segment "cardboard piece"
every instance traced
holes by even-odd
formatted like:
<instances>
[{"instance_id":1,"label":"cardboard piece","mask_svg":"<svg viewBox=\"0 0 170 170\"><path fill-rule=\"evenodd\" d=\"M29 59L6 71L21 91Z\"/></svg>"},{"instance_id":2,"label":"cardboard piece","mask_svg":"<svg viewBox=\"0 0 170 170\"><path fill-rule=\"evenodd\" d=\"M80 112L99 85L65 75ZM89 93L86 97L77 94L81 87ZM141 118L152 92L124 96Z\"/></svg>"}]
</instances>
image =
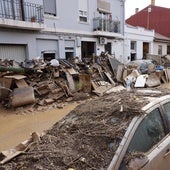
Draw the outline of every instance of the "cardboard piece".
<instances>
[{"instance_id":1,"label":"cardboard piece","mask_svg":"<svg viewBox=\"0 0 170 170\"><path fill-rule=\"evenodd\" d=\"M40 139L39 135L35 132L34 131L31 135L31 137L27 140L19 144L14 148L4 151L1 152L2 156L3 154L3 159L1 160L0 161L1 164L4 164L12 159L17 156L23 153L35 142L40 140Z\"/></svg>"},{"instance_id":2,"label":"cardboard piece","mask_svg":"<svg viewBox=\"0 0 170 170\"><path fill-rule=\"evenodd\" d=\"M146 82L146 86L149 87L155 87L161 85L161 83L159 77L155 74L157 73L153 73L149 75L147 81Z\"/></svg>"}]
</instances>

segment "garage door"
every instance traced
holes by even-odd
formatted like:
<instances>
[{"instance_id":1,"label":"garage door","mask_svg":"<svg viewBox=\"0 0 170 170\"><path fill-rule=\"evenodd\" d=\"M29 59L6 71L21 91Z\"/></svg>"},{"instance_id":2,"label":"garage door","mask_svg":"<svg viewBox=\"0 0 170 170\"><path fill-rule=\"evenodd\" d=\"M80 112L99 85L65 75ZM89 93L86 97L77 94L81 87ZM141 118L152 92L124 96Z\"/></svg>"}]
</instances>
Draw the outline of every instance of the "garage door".
<instances>
[{"instance_id":1,"label":"garage door","mask_svg":"<svg viewBox=\"0 0 170 170\"><path fill-rule=\"evenodd\" d=\"M14 60L18 62L23 62L26 58L26 47L23 45L6 45L0 44L0 59L5 60L3 59Z\"/></svg>"},{"instance_id":2,"label":"garage door","mask_svg":"<svg viewBox=\"0 0 170 170\"><path fill-rule=\"evenodd\" d=\"M38 56L42 56L46 53L47 55L47 53L49 54L51 53L55 55L55 58L58 58L58 42L57 40L53 40L37 39L37 50Z\"/></svg>"}]
</instances>

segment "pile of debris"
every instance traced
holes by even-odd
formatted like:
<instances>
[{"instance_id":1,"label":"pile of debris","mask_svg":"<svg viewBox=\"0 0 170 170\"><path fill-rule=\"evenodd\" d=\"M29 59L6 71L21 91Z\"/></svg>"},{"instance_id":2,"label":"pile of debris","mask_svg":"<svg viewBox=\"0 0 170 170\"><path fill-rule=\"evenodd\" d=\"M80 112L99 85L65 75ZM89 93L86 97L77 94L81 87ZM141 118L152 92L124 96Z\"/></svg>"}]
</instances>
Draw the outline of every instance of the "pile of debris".
<instances>
[{"instance_id":1,"label":"pile of debris","mask_svg":"<svg viewBox=\"0 0 170 170\"><path fill-rule=\"evenodd\" d=\"M167 57L160 63L164 65L159 65L152 62L152 60L142 60L139 62L133 62L127 65L121 63L113 57L106 53L101 53L101 56L94 56L90 58L85 58L80 61L77 57L69 60L61 59L53 59L45 62L43 59L39 58L21 63L18 63L12 60L0 60L0 99L1 103L7 107L12 107L14 108L26 105L31 104L36 108L40 106L45 106L54 103L60 103L84 99L89 97L90 95L95 94L98 96L102 96L106 93L114 91L121 90L125 87L129 90L132 88L149 87L154 87L158 86L162 83L170 82L170 68L165 68L170 58ZM117 86L122 85L124 86Z\"/></svg>"},{"instance_id":2,"label":"pile of debris","mask_svg":"<svg viewBox=\"0 0 170 170\"><path fill-rule=\"evenodd\" d=\"M16 63L15 61L11 61L5 60L0 62L0 101L8 107L17 107L32 104L37 107L47 105L56 102L58 103L86 98L93 92L98 95L102 95L109 89L115 85L114 79L114 75L109 62L109 57L105 55L105 56L94 57L92 60L88 60L80 61L76 58L73 60L66 60L62 59L58 60L54 59L49 61L45 61L41 59L32 60L22 63Z\"/></svg>"},{"instance_id":3,"label":"pile of debris","mask_svg":"<svg viewBox=\"0 0 170 170\"><path fill-rule=\"evenodd\" d=\"M131 99L128 93L115 94L99 97L98 99L89 101L84 104L80 105L75 109L69 113L66 117L54 125L45 135L41 137L39 142L35 142L30 148L19 157L15 158L10 162L2 166L8 169L56 169L65 170L71 168L79 170L84 169L106 169L111 161L114 154L124 134L129 123L133 117L137 114L142 114L140 107L145 103L146 105L146 100L140 100L136 105L136 100L132 97ZM1 163L3 164L10 160L6 158L4 152L2 152L4 156L1 156ZM133 103L134 107L131 107L131 103Z\"/></svg>"},{"instance_id":4,"label":"pile of debris","mask_svg":"<svg viewBox=\"0 0 170 170\"><path fill-rule=\"evenodd\" d=\"M44 169L67 170L90 170L107 169L127 129L134 116L141 114L143 114L142 107L149 102L143 95L148 93L138 92L130 93L125 90L121 93L116 93L102 96L94 100L90 100L85 103L80 105L72 111L63 119L57 123L43 136L39 138L34 134L33 142L31 147L24 144L18 146L21 149L14 152L17 149L9 151L3 151L0 156L1 168L9 169ZM159 96L166 94L165 89L162 89L161 93L150 93L150 95ZM15 158L16 154L23 154Z\"/></svg>"}]
</instances>

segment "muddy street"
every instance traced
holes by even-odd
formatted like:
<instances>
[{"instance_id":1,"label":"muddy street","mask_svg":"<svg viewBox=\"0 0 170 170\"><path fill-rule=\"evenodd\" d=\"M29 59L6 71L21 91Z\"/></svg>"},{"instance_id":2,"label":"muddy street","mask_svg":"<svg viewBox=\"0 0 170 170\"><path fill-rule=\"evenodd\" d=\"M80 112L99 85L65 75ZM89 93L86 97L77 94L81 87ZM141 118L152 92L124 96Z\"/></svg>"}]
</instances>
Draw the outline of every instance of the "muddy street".
<instances>
[{"instance_id":1,"label":"muddy street","mask_svg":"<svg viewBox=\"0 0 170 170\"><path fill-rule=\"evenodd\" d=\"M17 114L8 110L9 111L1 109L0 110L0 151L4 150L9 149L15 146L19 143L29 138L29 137L31 133L36 131L40 134L44 131L50 128L54 124L66 115L77 106L77 102L72 104L66 105L63 109L59 109L49 110L44 112L40 112L25 114Z\"/></svg>"}]
</instances>

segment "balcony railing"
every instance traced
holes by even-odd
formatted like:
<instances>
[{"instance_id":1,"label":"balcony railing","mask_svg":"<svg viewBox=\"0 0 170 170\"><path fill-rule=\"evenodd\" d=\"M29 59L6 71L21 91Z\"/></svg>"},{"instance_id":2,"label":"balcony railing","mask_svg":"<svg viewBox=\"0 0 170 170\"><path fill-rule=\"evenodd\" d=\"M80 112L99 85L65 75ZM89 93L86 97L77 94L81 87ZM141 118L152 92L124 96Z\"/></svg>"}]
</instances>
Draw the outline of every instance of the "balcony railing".
<instances>
[{"instance_id":1,"label":"balcony railing","mask_svg":"<svg viewBox=\"0 0 170 170\"><path fill-rule=\"evenodd\" d=\"M120 33L120 21L116 21L107 19L103 19L99 17L98 18L94 18L93 21L93 30L96 31L102 31L109 32Z\"/></svg>"},{"instance_id":2,"label":"balcony railing","mask_svg":"<svg viewBox=\"0 0 170 170\"><path fill-rule=\"evenodd\" d=\"M35 22L39 23L43 23L44 19L43 18L43 6L41 5L27 2L23 2L19 0L0 0L0 18L16 20L22 21Z\"/></svg>"}]
</instances>

